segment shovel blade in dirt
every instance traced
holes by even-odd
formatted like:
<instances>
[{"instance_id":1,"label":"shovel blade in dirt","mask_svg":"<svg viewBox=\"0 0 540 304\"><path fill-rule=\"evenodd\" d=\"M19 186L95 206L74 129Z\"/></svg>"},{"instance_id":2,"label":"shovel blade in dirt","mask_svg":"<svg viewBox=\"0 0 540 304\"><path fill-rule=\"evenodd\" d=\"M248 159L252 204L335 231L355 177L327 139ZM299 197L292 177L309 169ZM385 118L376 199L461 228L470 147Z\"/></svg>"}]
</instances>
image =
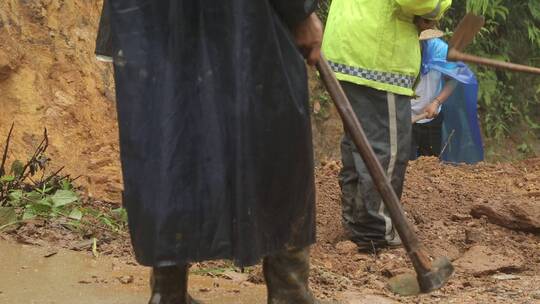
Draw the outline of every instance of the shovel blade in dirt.
<instances>
[{"instance_id":1,"label":"shovel blade in dirt","mask_svg":"<svg viewBox=\"0 0 540 304\"><path fill-rule=\"evenodd\" d=\"M440 288L444 286L454 271L454 269L450 261L445 257L441 257L432 262L432 266L436 271L429 274L432 277L423 279L419 278L417 274L413 273L406 273L398 275L390 279L388 283L388 288L393 292L402 296L409 296L416 295L422 292L429 292ZM420 284L422 281L426 283L422 287Z\"/></svg>"}]
</instances>

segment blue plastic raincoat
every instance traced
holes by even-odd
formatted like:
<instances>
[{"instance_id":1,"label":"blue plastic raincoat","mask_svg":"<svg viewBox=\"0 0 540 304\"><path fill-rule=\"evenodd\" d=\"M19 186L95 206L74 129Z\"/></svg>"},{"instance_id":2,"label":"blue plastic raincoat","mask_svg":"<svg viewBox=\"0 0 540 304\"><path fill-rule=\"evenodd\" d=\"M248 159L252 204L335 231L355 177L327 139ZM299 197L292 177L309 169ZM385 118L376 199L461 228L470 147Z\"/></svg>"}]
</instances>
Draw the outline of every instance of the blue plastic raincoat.
<instances>
[{"instance_id":1,"label":"blue plastic raincoat","mask_svg":"<svg viewBox=\"0 0 540 304\"><path fill-rule=\"evenodd\" d=\"M472 164L483 160L483 148L481 135L477 115L477 105L478 83L474 74L463 62L450 62L446 60L448 52L448 45L442 40L438 38L427 40L422 42L423 44L421 72L424 75L433 70L439 71L446 76L457 81L458 85L452 94L444 104L442 108L442 112L444 116L444 120L442 128L442 147L447 146L442 152L441 159L446 162L453 163L465 163Z\"/></svg>"}]
</instances>

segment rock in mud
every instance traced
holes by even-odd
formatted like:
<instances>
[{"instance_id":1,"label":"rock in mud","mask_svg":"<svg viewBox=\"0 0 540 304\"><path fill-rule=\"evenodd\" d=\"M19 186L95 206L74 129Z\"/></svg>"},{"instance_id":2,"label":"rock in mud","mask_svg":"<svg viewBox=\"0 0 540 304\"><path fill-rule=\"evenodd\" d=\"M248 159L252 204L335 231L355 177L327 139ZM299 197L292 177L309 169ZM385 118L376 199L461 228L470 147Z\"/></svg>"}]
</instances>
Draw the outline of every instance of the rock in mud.
<instances>
[{"instance_id":1,"label":"rock in mud","mask_svg":"<svg viewBox=\"0 0 540 304\"><path fill-rule=\"evenodd\" d=\"M540 201L529 201L509 202L499 201L491 204L478 204L473 206L471 212L471 216L478 218L485 216L491 223L505 227L510 229L528 232L540 233Z\"/></svg>"},{"instance_id":2,"label":"rock in mud","mask_svg":"<svg viewBox=\"0 0 540 304\"><path fill-rule=\"evenodd\" d=\"M461 253L458 247L447 240L440 240L436 242L431 244L426 244L429 249L432 255L436 257L442 256L446 256L448 258L452 261L453 261L461 257Z\"/></svg>"},{"instance_id":3,"label":"rock in mud","mask_svg":"<svg viewBox=\"0 0 540 304\"><path fill-rule=\"evenodd\" d=\"M77 251L87 250L90 249L93 243L93 239L89 239L87 240L83 240L76 243L71 246L70 249Z\"/></svg>"},{"instance_id":4,"label":"rock in mud","mask_svg":"<svg viewBox=\"0 0 540 304\"><path fill-rule=\"evenodd\" d=\"M231 270L227 270L221 275L227 279L231 280L235 282L240 283L247 281L248 281L249 277L250 276L246 273L241 273Z\"/></svg>"},{"instance_id":5,"label":"rock in mud","mask_svg":"<svg viewBox=\"0 0 540 304\"><path fill-rule=\"evenodd\" d=\"M485 246L473 246L459 259L455 261L455 266L465 272L477 276L481 276L493 274L497 272L516 272L524 269L524 261L517 255L508 256L497 252L493 249Z\"/></svg>"},{"instance_id":6,"label":"rock in mud","mask_svg":"<svg viewBox=\"0 0 540 304\"><path fill-rule=\"evenodd\" d=\"M54 249L49 249L44 255L43 257L48 258L53 256L57 254L58 252L58 250Z\"/></svg>"},{"instance_id":7,"label":"rock in mud","mask_svg":"<svg viewBox=\"0 0 540 304\"><path fill-rule=\"evenodd\" d=\"M4 80L8 78L10 70L11 70L9 62L7 55L4 51L0 50L0 80Z\"/></svg>"},{"instance_id":8,"label":"rock in mud","mask_svg":"<svg viewBox=\"0 0 540 304\"><path fill-rule=\"evenodd\" d=\"M350 241L342 241L335 245L337 251L342 254L344 254L353 253L358 251L358 247L354 242Z\"/></svg>"},{"instance_id":9,"label":"rock in mud","mask_svg":"<svg viewBox=\"0 0 540 304\"><path fill-rule=\"evenodd\" d=\"M0 81L5 80L15 71L18 65L17 61L15 60L14 56L8 56L8 53L2 50L0 50Z\"/></svg>"},{"instance_id":10,"label":"rock in mud","mask_svg":"<svg viewBox=\"0 0 540 304\"><path fill-rule=\"evenodd\" d=\"M470 244L479 243L482 239L483 237L480 231L468 229L466 229L465 232L465 243Z\"/></svg>"},{"instance_id":11,"label":"rock in mud","mask_svg":"<svg viewBox=\"0 0 540 304\"><path fill-rule=\"evenodd\" d=\"M386 277L389 278L395 277L395 276L403 274L411 271L411 269L406 267L398 267L400 268L393 267L396 265L391 265L391 267L386 267L381 270L381 274Z\"/></svg>"},{"instance_id":12,"label":"rock in mud","mask_svg":"<svg viewBox=\"0 0 540 304\"><path fill-rule=\"evenodd\" d=\"M355 292L347 292L340 295L339 299L339 303L348 304L397 304L398 302L388 298L382 296L376 295L368 295Z\"/></svg>"},{"instance_id":13,"label":"rock in mud","mask_svg":"<svg viewBox=\"0 0 540 304\"><path fill-rule=\"evenodd\" d=\"M506 274L502 273L504 274L497 274L492 276L492 278L497 280L500 281L517 280L518 280L522 277L515 275L510 274Z\"/></svg>"},{"instance_id":14,"label":"rock in mud","mask_svg":"<svg viewBox=\"0 0 540 304\"><path fill-rule=\"evenodd\" d=\"M451 215L450 219L455 222L459 222L464 221L471 219L471 216L467 214L454 214L452 215Z\"/></svg>"},{"instance_id":15,"label":"rock in mud","mask_svg":"<svg viewBox=\"0 0 540 304\"><path fill-rule=\"evenodd\" d=\"M122 283L123 284L128 284L133 283L134 279L135 278L131 275L124 275L126 276L117 277L118 281Z\"/></svg>"}]
</instances>

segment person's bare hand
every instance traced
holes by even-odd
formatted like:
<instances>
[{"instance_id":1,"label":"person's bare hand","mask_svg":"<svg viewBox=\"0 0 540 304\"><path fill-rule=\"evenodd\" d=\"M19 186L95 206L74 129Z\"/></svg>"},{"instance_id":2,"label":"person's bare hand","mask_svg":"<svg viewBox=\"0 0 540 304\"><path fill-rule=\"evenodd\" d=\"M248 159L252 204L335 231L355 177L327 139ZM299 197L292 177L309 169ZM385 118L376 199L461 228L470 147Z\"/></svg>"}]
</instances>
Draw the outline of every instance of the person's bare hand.
<instances>
[{"instance_id":1,"label":"person's bare hand","mask_svg":"<svg viewBox=\"0 0 540 304\"><path fill-rule=\"evenodd\" d=\"M424 111L427 115L427 117L425 118L430 119L435 118L438 114L440 104L436 101L434 101L424 108Z\"/></svg>"},{"instance_id":2,"label":"person's bare hand","mask_svg":"<svg viewBox=\"0 0 540 304\"><path fill-rule=\"evenodd\" d=\"M309 17L296 26L293 30L294 38L295 36L296 43L301 52L306 59L307 63L311 65L315 65L318 61L320 57L323 31L323 27L321 21L314 12Z\"/></svg>"}]
</instances>

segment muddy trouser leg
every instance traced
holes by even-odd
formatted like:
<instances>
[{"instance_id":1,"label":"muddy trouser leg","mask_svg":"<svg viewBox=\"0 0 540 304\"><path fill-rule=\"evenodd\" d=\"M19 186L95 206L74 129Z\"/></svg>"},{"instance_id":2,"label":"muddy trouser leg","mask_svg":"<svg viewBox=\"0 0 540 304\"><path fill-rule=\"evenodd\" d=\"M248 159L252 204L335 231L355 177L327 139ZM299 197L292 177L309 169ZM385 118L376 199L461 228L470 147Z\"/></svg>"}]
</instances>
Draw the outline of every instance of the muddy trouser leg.
<instances>
[{"instance_id":1,"label":"muddy trouser leg","mask_svg":"<svg viewBox=\"0 0 540 304\"><path fill-rule=\"evenodd\" d=\"M151 284L152 294L149 304L197 304L197 302L190 297L187 290L189 266L185 264L183 265L179 265L159 267L154 267L152 271L150 283Z\"/></svg>"},{"instance_id":2,"label":"muddy trouser leg","mask_svg":"<svg viewBox=\"0 0 540 304\"><path fill-rule=\"evenodd\" d=\"M443 114L444 113L440 113L435 119L430 122L428 126L429 130L429 148L430 156L439 156L441 151L442 132Z\"/></svg>"},{"instance_id":3,"label":"muddy trouser leg","mask_svg":"<svg viewBox=\"0 0 540 304\"><path fill-rule=\"evenodd\" d=\"M300 249L287 250L276 254L265 257L263 261L263 270L268 292L268 304L310 304L317 303L308 286L309 270L309 247Z\"/></svg>"},{"instance_id":4,"label":"muddy trouser leg","mask_svg":"<svg viewBox=\"0 0 540 304\"><path fill-rule=\"evenodd\" d=\"M418 123L416 123L412 125L411 144L410 160L415 160L418 158L419 154L419 127L420 127Z\"/></svg>"},{"instance_id":5,"label":"muddy trouser leg","mask_svg":"<svg viewBox=\"0 0 540 304\"><path fill-rule=\"evenodd\" d=\"M358 174L355 167L354 157L353 154L355 150L354 144L346 134L342 139L341 144L342 167L338 178L342 193L341 197L342 201L342 222L346 230L350 232L350 228L354 225L355 221L354 213L355 207L355 199L358 188Z\"/></svg>"},{"instance_id":6,"label":"muddy trouser leg","mask_svg":"<svg viewBox=\"0 0 540 304\"><path fill-rule=\"evenodd\" d=\"M413 126L413 137L417 138L418 146L418 154L421 156L439 156L441 148L443 115L441 112L436 118L429 122L420 124L419 122Z\"/></svg>"},{"instance_id":7,"label":"muddy trouser leg","mask_svg":"<svg viewBox=\"0 0 540 304\"><path fill-rule=\"evenodd\" d=\"M410 155L411 145L410 99L408 97L377 90L347 82L341 82L343 87L377 157L386 172L397 195L401 196L407 163ZM399 244L400 240L394 229L388 212L360 155L357 151L349 136L345 134L341 146L343 167L339 176L340 185L342 190L342 212L343 222L350 232L353 241L360 243L376 243Z\"/></svg>"}]
</instances>

